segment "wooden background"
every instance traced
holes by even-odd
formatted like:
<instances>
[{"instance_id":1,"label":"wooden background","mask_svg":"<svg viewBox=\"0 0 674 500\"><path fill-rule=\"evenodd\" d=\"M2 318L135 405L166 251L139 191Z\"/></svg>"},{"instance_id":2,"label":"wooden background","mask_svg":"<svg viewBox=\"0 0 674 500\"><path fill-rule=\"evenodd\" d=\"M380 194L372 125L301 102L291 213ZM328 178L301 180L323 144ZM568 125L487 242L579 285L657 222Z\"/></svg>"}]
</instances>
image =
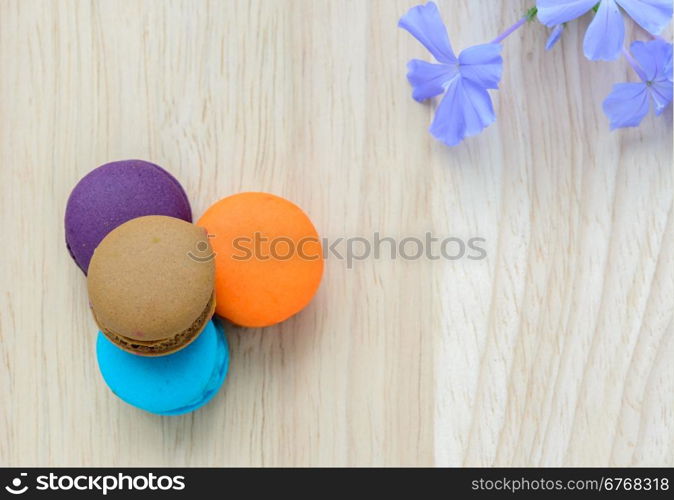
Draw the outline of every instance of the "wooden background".
<instances>
[{"instance_id":1,"label":"wooden background","mask_svg":"<svg viewBox=\"0 0 674 500\"><path fill-rule=\"evenodd\" d=\"M481 135L449 150L427 134L434 106L413 102L405 76L407 59L429 54L395 23L414 2L409 0L71 1L0 0L0 218L3 236L0 309L0 464L17 466L158 465L674 465L674 180L671 107L662 118L648 117L640 128L610 133L600 104L614 83L634 77L623 62L591 63L582 58L582 36L589 20L570 23L561 43L550 53L543 49L548 30L534 22L506 40L502 89L493 93L498 120ZM284 324L263 331L229 328L233 362L223 391L203 410L182 417L157 417L124 405L107 390L98 372L94 354L95 326L88 310L84 278L70 259L64 243L63 216L67 196L80 177L102 162L139 157L166 166L185 186L197 217L215 200L241 190L266 190L292 199L309 213L322 235L330 237L386 235L484 237L488 257L482 261L366 260L349 269L344 261L329 258L321 291L309 308ZM456 50L491 39L521 16L532 1L438 1Z\"/></svg>"}]
</instances>

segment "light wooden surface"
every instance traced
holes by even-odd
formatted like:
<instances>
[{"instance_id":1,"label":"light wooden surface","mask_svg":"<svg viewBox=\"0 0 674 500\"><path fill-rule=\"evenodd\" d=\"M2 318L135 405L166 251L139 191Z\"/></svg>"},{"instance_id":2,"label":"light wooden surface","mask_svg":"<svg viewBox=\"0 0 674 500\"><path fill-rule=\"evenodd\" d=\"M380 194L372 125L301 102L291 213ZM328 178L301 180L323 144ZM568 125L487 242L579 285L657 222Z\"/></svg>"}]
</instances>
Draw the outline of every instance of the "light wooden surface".
<instances>
[{"instance_id":1,"label":"light wooden surface","mask_svg":"<svg viewBox=\"0 0 674 500\"><path fill-rule=\"evenodd\" d=\"M493 94L499 120L479 136L452 150L434 141L426 131L433 107L412 101L404 67L410 57L429 58L424 49L395 24L414 1L313 0L195 1L0 1L0 217L3 235L0 310L0 465L172 465L674 465L674 181L671 109L661 118L648 117L639 129L610 133L599 104L614 83L632 76L624 63L590 63L582 58L582 35L588 20L570 24L560 45L548 54L542 49L548 30L534 23L507 39L502 89ZM422 236L428 229L439 236L484 237L488 256L484 261L363 261L348 270L345 262L329 259L320 293L308 309L286 323L263 331L231 328L232 370L222 392L203 410L184 417L160 418L126 407L107 390L98 373L94 355L95 326L88 310L84 279L66 252L62 222L67 195L79 178L100 163L123 158L144 158L166 166L185 186L197 217L215 200L240 190L265 190L291 198L310 214L323 236ZM526 11L527 1L438 1L456 50L491 39Z\"/></svg>"}]
</instances>

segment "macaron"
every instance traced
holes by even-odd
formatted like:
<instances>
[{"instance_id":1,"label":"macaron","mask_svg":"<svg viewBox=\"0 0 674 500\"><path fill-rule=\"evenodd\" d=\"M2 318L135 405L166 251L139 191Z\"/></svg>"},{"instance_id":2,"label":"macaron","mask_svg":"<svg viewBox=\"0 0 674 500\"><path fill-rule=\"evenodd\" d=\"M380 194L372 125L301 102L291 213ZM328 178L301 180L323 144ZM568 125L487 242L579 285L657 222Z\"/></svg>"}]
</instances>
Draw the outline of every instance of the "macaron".
<instances>
[{"instance_id":1,"label":"macaron","mask_svg":"<svg viewBox=\"0 0 674 500\"><path fill-rule=\"evenodd\" d=\"M272 194L257 192L246 192L224 198L208 208L197 224L207 230L215 255L215 285L217 301L216 313L236 324L249 327L265 327L284 321L306 307L317 291L323 272L322 248L316 229L307 215L297 206L288 200Z\"/></svg>"},{"instance_id":2,"label":"macaron","mask_svg":"<svg viewBox=\"0 0 674 500\"><path fill-rule=\"evenodd\" d=\"M133 219L115 228L103 239L94 252L89 268L87 282L90 304L95 320L103 334L117 346L132 353L150 356L161 356L180 350L195 340L211 318L215 307L213 253L204 229L179 219L165 216L146 216Z\"/></svg>"},{"instance_id":3,"label":"macaron","mask_svg":"<svg viewBox=\"0 0 674 500\"><path fill-rule=\"evenodd\" d=\"M156 357L137 356L120 349L103 333L99 332L96 346L98 365L104 381L116 396L128 404L149 412L161 415L178 415L193 411L201 407L213 398L225 380L229 363L229 351L222 324L210 321L204 331L192 344L178 352L166 356Z\"/></svg>"},{"instance_id":4,"label":"macaron","mask_svg":"<svg viewBox=\"0 0 674 500\"><path fill-rule=\"evenodd\" d=\"M76 263L86 275L93 251L109 232L125 222L134 218L149 215L165 215L192 222L192 215L190 205L184 190L176 179L165 170L154 164L140 160L125 160L105 164L93 170L80 180L73 190L67 202L65 217L65 234L67 248Z\"/></svg>"}]
</instances>

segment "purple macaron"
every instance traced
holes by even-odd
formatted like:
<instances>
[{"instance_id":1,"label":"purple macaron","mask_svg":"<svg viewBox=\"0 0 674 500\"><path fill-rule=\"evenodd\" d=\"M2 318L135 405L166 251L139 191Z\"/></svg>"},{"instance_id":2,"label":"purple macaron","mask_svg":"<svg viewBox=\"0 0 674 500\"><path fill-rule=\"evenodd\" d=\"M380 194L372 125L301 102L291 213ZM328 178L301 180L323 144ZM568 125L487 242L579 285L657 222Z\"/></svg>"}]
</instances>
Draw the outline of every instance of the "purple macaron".
<instances>
[{"instance_id":1,"label":"purple macaron","mask_svg":"<svg viewBox=\"0 0 674 500\"><path fill-rule=\"evenodd\" d=\"M157 165L140 160L125 160L108 163L96 168L79 181L73 190L68 200L65 215L65 231L67 247L76 264L86 273L94 250L106 235L121 224L138 217L150 215L165 215L192 222L192 215L190 205L184 189L172 175Z\"/></svg>"}]
</instances>

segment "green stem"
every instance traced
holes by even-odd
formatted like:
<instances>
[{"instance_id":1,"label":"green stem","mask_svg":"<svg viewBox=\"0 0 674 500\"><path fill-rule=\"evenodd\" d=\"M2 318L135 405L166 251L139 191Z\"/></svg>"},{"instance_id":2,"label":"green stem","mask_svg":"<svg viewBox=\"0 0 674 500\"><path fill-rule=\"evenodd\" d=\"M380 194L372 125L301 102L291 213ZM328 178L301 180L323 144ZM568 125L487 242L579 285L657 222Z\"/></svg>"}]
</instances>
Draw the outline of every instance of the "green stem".
<instances>
[{"instance_id":1,"label":"green stem","mask_svg":"<svg viewBox=\"0 0 674 500\"><path fill-rule=\"evenodd\" d=\"M538 10L536 6L534 6L529 9L528 10L525 16L526 16L527 21L531 21L536 17Z\"/></svg>"}]
</instances>

